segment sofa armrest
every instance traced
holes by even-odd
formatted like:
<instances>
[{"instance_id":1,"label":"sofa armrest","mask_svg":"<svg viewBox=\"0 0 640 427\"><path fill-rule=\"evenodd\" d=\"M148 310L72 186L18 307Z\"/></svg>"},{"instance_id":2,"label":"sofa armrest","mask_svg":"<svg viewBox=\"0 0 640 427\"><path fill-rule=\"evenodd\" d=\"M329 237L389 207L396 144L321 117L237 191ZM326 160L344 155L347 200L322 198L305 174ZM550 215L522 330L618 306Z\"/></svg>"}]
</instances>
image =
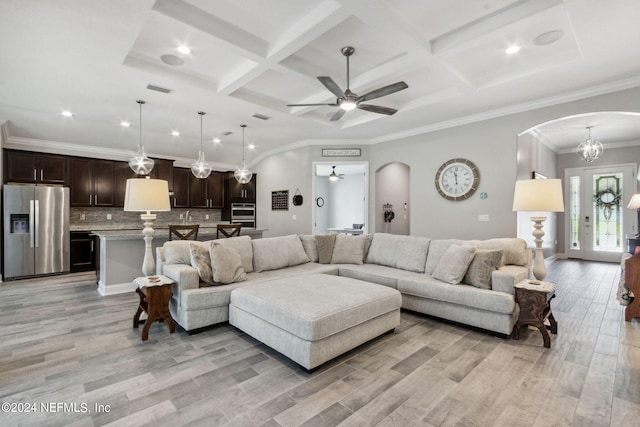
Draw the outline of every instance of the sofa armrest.
<instances>
[{"instance_id":1,"label":"sofa armrest","mask_svg":"<svg viewBox=\"0 0 640 427\"><path fill-rule=\"evenodd\" d=\"M177 300L179 308L181 304L181 292L188 289L199 289L199 276L197 270L190 265L182 264L165 264L163 268L163 274L176 282L177 283L173 286L174 296Z\"/></svg>"},{"instance_id":2,"label":"sofa armrest","mask_svg":"<svg viewBox=\"0 0 640 427\"><path fill-rule=\"evenodd\" d=\"M524 266L506 265L492 273L492 290L498 291L510 294L515 294L514 285L529 277L529 268Z\"/></svg>"},{"instance_id":3,"label":"sofa armrest","mask_svg":"<svg viewBox=\"0 0 640 427\"><path fill-rule=\"evenodd\" d=\"M163 275L164 265L166 261L164 255L164 247L160 246L156 248L156 274L159 275Z\"/></svg>"}]
</instances>

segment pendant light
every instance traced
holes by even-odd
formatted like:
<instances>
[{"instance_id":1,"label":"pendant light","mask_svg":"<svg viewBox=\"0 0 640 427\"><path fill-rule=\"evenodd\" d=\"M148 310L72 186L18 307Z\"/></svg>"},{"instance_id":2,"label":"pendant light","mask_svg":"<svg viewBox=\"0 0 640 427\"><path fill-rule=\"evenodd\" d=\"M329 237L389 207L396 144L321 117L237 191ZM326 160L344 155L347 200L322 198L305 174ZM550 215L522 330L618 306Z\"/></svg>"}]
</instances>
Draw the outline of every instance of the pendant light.
<instances>
[{"instance_id":1,"label":"pendant light","mask_svg":"<svg viewBox=\"0 0 640 427\"><path fill-rule=\"evenodd\" d=\"M242 160L241 167L234 171L234 176L237 181L241 184L245 184L249 182L252 178L252 172L246 168L244 154L244 147L245 137L244 132L246 127L245 123L241 125L242 131Z\"/></svg>"},{"instance_id":2,"label":"pendant light","mask_svg":"<svg viewBox=\"0 0 640 427\"><path fill-rule=\"evenodd\" d=\"M579 144L576 150L578 156L588 163L590 163L599 158L603 151L603 146L601 142L597 140L592 139L591 135L591 131L592 127L590 126L586 128L588 131L588 136L587 140Z\"/></svg>"},{"instance_id":3,"label":"pendant light","mask_svg":"<svg viewBox=\"0 0 640 427\"><path fill-rule=\"evenodd\" d=\"M191 165L191 169L192 173L196 178L203 179L207 178L211 173L211 165L205 161L205 158L203 148L203 139L202 135L203 133L202 128L203 116L207 113L200 111L198 113L200 116L200 149L197 161Z\"/></svg>"},{"instance_id":4,"label":"pendant light","mask_svg":"<svg viewBox=\"0 0 640 427\"><path fill-rule=\"evenodd\" d=\"M147 157L145 153L144 148L142 141L142 107L146 102L143 100L136 100L140 107L140 122L139 120L140 134L137 154L133 157L129 159L129 166L136 174L141 175L148 175L152 170L154 166L154 162L151 158Z\"/></svg>"}]
</instances>

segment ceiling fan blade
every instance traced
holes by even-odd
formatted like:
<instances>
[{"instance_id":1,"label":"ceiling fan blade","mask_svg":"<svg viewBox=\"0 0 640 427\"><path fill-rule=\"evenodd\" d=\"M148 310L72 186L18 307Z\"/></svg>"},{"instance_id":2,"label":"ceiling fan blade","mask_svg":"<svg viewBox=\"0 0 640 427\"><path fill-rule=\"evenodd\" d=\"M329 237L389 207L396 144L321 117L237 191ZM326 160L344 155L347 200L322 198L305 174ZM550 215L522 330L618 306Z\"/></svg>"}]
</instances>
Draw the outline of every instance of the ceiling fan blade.
<instances>
[{"instance_id":1,"label":"ceiling fan blade","mask_svg":"<svg viewBox=\"0 0 640 427\"><path fill-rule=\"evenodd\" d=\"M408 85L404 82L398 82L372 91L371 91L357 98L357 102L361 102L366 101L388 95L404 89L408 88Z\"/></svg>"},{"instance_id":2,"label":"ceiling fan blade","mask_svg":"<svg viewBox=\"0 0 640 427\"><path fill-rule=\"evenodd\" d=\"M344 93L340 87L335 83L331 77L325 76L318 76L317 79L330 91L337 97L339 98L344 97Z\"/></svg>"},{"instance_id":3,"label":"ceiling fan blade","mask_svg":"<svg viewBox=\"0 0 640 427\"><path fill-rule=\"evenodd\" d=\"M338 105L334 103L327 103L325 104L287 104L287 107L300 107L319 106L328 106L337 107Z\"/></svg>"},{"instance_id":4,"label":"ceiling fan blade","mask_svg":"<svg viewBox=\"0 0 640 427\"><path fill-rule=\"evenodd\" d=\"M340 109L331 117L330 121L337 121L341 119L342 117L346 112L345 110L341 109Z\"/></svg>"},{"instance_id":5,"label":"ceiling fan blade","mask_svg":"<svg viewBox=\"0 0 640 427\"><path fill-rule=\"evenodd\" d=\"M367 111L381 114L392 115L396 113L398 111L395 109L381 106L366 104L360 104L356 106L358 107L356 108Z\"/></svg>"}]
</instances>

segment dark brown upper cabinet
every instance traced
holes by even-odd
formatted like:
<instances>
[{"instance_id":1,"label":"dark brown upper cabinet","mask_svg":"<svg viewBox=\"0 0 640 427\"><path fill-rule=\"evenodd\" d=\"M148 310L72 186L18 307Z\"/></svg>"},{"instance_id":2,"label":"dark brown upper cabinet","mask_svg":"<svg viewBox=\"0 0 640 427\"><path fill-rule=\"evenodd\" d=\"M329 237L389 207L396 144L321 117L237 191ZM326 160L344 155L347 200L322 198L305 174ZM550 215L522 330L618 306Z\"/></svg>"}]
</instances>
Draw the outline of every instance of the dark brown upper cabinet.
<instances>
[{"instance_id":1,"label":"dark brown upper cabinet","mask_svg":"<svg viewBox=\"0 0 640 427\"><path fill-rule=\"evenodd\" d=\"M62 184L67 184L68 164L68 158L64 156L23 151L5 150L5 182L39 183Z\"/></svg>"},{"instance_id":2,"label":"dark brown upper cabinet","mask_svg":"<svg viewBox=\"0 0 640 427\"><path fill-rule=\"evenodd\" d=\"M117 162L109 160L97 160L82 158L70 158L69 180L71 207L113 207L115 204L115 171Z\"/></svg>"}]
</instances>

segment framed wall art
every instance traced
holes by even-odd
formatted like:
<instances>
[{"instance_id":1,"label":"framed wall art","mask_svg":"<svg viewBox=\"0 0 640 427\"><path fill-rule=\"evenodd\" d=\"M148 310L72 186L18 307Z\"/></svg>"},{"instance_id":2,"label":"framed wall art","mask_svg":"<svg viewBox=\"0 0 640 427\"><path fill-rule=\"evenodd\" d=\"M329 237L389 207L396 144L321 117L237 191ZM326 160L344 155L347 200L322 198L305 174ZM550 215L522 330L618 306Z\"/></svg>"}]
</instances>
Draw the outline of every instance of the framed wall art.
<instances>
[{"instance_id":1,"label":"framed wall art","mask_svg":"<svg viewBox=\"0 0 640 427\"><path fill-rule=\"evenodd\" d=\"M279 210L288 210L288 206L289 190L279 190L277 191L272 191L272 210L276 211Z\"/></svg>"}]
</instances>

